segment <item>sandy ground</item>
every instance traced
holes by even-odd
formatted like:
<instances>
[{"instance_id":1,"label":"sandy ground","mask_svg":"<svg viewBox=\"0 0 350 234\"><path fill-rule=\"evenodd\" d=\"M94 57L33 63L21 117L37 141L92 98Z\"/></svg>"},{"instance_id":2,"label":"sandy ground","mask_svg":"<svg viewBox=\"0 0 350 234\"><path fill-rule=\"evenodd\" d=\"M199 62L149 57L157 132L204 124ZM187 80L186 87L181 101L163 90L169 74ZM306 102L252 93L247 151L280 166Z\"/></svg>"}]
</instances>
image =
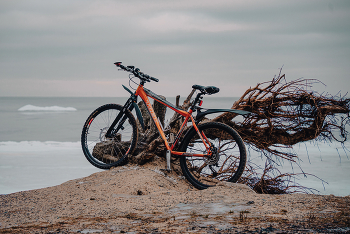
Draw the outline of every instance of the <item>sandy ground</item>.
<instances>
[{"instance_id":1,"label":"sandy ground","mask_svg":"<svg viewBox=\"0 0 350 234\"><path fill-rule=\"evenodd\" d=\"M238 233L350 233L350 196L344 197L299 194L275 195L257 194L245 185L224 182L215 187L200 191L194 188L183 178L174 172L165 174L160 169L166 166L162 163L150 163L144 166L128 165L97 173L84 178L69 181L57 186L41 189L21 192L0 196L0 233Z\"/></svg>"}]
</instances>

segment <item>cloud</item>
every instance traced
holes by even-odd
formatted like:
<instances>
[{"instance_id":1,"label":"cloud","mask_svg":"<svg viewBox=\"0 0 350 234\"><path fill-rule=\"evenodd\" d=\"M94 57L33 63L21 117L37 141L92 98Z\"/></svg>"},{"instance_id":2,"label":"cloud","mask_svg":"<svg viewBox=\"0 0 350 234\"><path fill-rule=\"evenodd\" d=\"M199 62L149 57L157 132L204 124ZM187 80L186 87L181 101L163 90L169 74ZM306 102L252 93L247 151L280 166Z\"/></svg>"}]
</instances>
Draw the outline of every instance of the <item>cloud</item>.
<instances>
[{"instance_id":1,"label":"cloud","mask_svg":"<svg viewBox=\"0 0 350 234\"><path fill-rule=\"evenodd\" d=\"M47 82L51 80L66 82L71 85L77 95L82 94L81 87L71 82L106 80L127 79L126 74L118 73L113 64L117 60L139 67L147 73L159 78L161 82L151 87L171 87L171 83L181 83L183 87L189 87L194 83L213 85L214 82L226 87L248 87L272 78L283 64L288 78L293 79L302 77L318 78L324 82L331 81L330 90L339 90L348 84L350 53L349 2L341 0L332 1L324 0L296 1L298 2L270 0L266 1L192 0L165 1L157 0L133 0L129 1L109 0L44 1L38 0L26 1L22 0L0 1L0 78L1 86L6 80L7 88L20 95L16 82L20 85L26 80L29 87L39 80ZM51 93L62 96L74 93L64 88ZM224 89L218 95L230 96L230 91ZM31 87L36 92L44 92ZM0 94L4 96L7 91Z\"/></svg>"},{"instance_id":2,"label":"cloud","mask_svg":"<svg viewBox=\"0 0 350 234\"><path fill-rule=\"evenodd\" d=\"M231 31L238 31L243 30L248 27L234 22L227 22L212 18L203 15L193 14L188 14L176 12L165 12L142 21L142 27L149 30L163 33L182 32L188 32L195 31L202 32L215 33Z\"/></svg>"},{"instance_id":3,"label":"cloud","mask_svg":"<svg viewBox=\"0 0 350 234\"><path fill-rule=\"evenodd\" d=\"M124 94L125 97L129 95L123 90L121 84L120 86L116 80L102 79L94 80L53 80L31 79L27 79L13 80L9 79L1 80L0 93L4 96L61 96L62 93L69 97L80 96L84 97L92 96L90 97L109 96L116 96L116 94Z\"/></svg>"}]
</instances>

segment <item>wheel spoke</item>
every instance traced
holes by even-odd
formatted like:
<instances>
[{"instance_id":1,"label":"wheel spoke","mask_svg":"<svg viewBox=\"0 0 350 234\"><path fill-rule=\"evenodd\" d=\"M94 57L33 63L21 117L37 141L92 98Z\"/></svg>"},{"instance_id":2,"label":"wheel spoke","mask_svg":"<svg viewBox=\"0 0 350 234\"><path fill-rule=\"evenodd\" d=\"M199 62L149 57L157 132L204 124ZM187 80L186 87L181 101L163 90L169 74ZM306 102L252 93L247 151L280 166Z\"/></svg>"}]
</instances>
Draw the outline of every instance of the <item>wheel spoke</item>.
<instances>
[{"instance_id":1,"label":"wheel spoke","mask_svg":"<svg viewBox=\"0 0 350 234\"><path fill-rule=\"evenodd\" d=\"M108 104L99 108L91 114L86 123L82 133L82 140L83 150L86 157L94 166L105 169L121 164L126 157L126 152L133 152L136 145L137 137L137 128L135 119L130 112L126 112L126 119L123 124L123 127L119 129L118 133L113 133L113 138L106 138L105 135L111 125L111 124L122 109L122 106L115 104Z\"/></svg>"}]
</instances>

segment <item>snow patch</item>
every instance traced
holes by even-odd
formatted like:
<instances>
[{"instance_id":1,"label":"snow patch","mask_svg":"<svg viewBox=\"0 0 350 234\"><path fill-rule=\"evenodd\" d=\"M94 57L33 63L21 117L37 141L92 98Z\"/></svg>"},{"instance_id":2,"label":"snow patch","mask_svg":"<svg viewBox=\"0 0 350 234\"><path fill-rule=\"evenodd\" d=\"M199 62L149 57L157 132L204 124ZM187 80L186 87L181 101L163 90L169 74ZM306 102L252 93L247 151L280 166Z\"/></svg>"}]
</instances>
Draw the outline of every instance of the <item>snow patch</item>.
<instances>
[{"instance_id":1,"label":"snow patch","mask_svg":"<svg viewBox=\"0 0 350 234\"><path fill-rule=\"evenodd\" d=\"M26 105L18 109L18 111L46 111L51 112L60 111L58 112L65 111L77 111L77 109L73 107L67 107L53 106L43 107L31 105Z\"/></svg>"}]
</instances>

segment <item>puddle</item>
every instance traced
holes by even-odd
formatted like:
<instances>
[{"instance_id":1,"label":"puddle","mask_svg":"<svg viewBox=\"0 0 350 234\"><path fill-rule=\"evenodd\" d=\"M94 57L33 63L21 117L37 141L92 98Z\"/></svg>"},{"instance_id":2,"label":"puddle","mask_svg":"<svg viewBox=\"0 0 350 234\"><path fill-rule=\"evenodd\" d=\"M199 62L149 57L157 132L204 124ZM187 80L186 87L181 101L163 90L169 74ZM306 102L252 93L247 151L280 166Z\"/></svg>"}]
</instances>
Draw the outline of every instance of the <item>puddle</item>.
<instances>
[{"instance_id":1,"label":"puddle","mask_svg":"<svg viewBox=\"0 0 350 234\"><path fill-rule=\"evenodd\" d=\"M171 214L176 214L182 216L187 216L196 213L196 214L205 215L218 215L230 213L236 213L236 214L243 210L249 210L250 206L243 205L235 203L224 203L219 202L219 203L196 204L190 204L180 203L175 207L170 209L169 212Z\"/></svg>"},{"instance_id":2,"label":"puddle","mask_svg":"<svg viewBox=\"0 0 350 234\"><path fill-rule=\"evenodd\" d=\"M183 210L189 210L194 208L191 206L191 205L183 203L179 203L176 208L172 208L174 209Z\"/></svg>"},{"instance_id":3,"label":"puddle","mask_svg":"<svg viewBox=\"0 0 350 234\"><path fill-rule=\"evenodd\" d=\"M190 218L190 216L178 216L177 215L176 220L184 219L185 220Z\"/></svg>"},{"instance_id":4,"label":"puddle","mask_svg":"<svg viewBox=\"0 0 350 234\"><path fill-rule=\"evenodd\" d=\"M103 231L104 230L96 229L85 229L79 232L86 234L89 233L102 233Z\"/></svg>"},{"instance_id":5,"label":"puddle","mask_svg":"<svg viewBox=\"0 0 350 234\"><path fill-rule=\"evenodd\" d=\"M211 212L209 213L219 214L226 213L231 211L234 210L235 206L236 205L229 204L231 205L220 203L208 203L210 204L206 204L203 206Z\"/></svg>"}]
</instances>

